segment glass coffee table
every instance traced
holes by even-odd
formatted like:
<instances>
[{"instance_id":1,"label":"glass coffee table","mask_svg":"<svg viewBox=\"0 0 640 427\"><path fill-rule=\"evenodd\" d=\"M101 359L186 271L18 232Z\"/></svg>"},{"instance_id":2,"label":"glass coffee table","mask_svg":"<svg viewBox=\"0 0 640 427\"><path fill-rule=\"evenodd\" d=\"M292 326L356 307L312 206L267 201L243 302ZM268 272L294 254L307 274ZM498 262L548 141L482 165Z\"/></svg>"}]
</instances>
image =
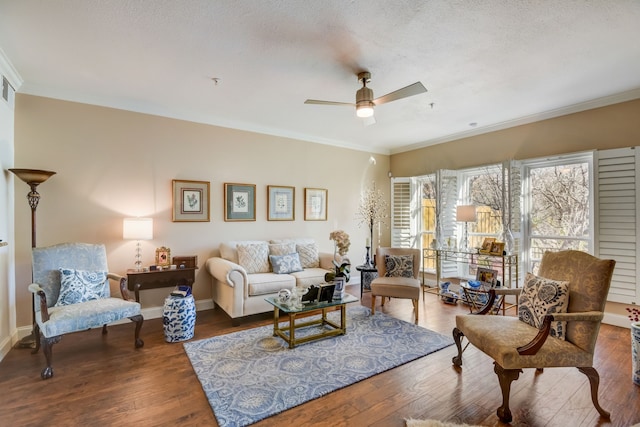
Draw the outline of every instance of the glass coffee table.
<instances>
[{"instance_id":1,"label":"glass coffee table","mask_svg":"<svg viewBox=\"0 0 640 427\"><path fill-rule=\"evenodd\" d=\"M331 302L306 302L301 309L293 309L288 305L281 303L277 296L269 297L264 299L274 306L274 329L273 336L279 336L288 343L290 349L294 348L296 345L332 336L346 334L346 304L359 301L358 298L346 293L343 299L335 299ZM296 338L296 331L315 325L319 325L324 326L320 332ZM337 307L340 311L340 324L335 323L327 318L327 312L336 311ZM314 312L321 312L321 318L296 323L296 319L300 317L307 317ZM288 325L280 327L280 322L288 321Z\"/></svg>"}]
</instances>

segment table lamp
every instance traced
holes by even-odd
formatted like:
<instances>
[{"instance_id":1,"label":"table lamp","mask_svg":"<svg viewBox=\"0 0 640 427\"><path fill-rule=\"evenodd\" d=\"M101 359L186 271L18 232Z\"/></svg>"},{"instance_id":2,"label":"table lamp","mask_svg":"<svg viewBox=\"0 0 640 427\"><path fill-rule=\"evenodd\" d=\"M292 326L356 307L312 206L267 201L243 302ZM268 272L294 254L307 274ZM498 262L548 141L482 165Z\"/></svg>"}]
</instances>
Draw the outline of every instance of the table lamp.
<instances>
[{"instance_id":1,"label":"table lamp","mask_svg":"<svg viewBox=\"0 0 640 427\"><path fill-rule=\"evenodd\" d=\"M153 239L153 218L125 218L123 221L123 239L128 240L137 240L136 246L135 265L136 271L142 271L141 250L141 240L149 240Z\"/></svg>"},{"instance_id":2,"label":"table lamp","mask_svg":"<svg viewBox=\"0 0 640 427\"><path fill-rule=\"evenodd\" d=\"M462 239L461 246L460 250L464 252L469 251L468 232L468 223L476 221L476 205L460 205L456 207L456 221L460 222L464 222L464 234Z\"/></svg>"}]
</instances>

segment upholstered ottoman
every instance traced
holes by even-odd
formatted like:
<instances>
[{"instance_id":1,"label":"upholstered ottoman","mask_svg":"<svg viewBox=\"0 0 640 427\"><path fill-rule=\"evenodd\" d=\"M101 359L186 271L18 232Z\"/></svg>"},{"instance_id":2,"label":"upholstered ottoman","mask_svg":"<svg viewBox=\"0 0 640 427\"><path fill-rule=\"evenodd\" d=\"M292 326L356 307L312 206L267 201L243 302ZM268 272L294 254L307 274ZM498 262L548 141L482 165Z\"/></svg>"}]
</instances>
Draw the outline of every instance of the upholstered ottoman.
<instances>
[{"instance_id":1,"label":"upholstered ottoman","mask_svg":"<svg viewBox=\"0 0 640 427\"><path fill-rule=\"evenodd\" d=\"M165 339L168 342L179 342L193 338L194 334L196 317L195 301L192 295L184 297L170 295L165 299L163 311L163 324Z\"/></svg>"}]
</instances>

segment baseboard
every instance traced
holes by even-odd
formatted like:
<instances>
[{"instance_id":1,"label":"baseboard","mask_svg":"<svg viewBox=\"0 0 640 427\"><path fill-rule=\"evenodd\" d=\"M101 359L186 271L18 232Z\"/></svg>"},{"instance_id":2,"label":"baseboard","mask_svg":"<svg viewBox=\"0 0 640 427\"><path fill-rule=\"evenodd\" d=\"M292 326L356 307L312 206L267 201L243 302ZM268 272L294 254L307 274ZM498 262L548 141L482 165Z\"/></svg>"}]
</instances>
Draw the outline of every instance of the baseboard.
<instances>
[{"instance_id":1,"label":"baseboard","mask_svg":"<svg viewBox=\"0 0 640 427\"><path fill-rule=\"evenodd\" d=\"M617 326L629 329L631 328L630 323L628 317L624 315L607 313L605 311L604 317L602 322L610 325Z\"/></svg>"}]
</instances>

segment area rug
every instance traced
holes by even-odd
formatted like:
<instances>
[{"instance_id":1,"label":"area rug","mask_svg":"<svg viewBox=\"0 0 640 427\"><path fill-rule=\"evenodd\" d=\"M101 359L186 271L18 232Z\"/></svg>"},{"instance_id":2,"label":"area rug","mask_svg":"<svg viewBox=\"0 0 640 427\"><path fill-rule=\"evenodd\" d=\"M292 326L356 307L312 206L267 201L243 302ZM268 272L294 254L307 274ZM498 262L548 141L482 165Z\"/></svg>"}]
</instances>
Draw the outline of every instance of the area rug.
<instances>
[{"instance_id":1,"label":"area rug","mask_svg":"<svg viewBox=\"0 0 640 427\"><path fill-rule=\"evenodd\" d=\"M353 306L347 308L347 334L302 344L291 350L280 337L273 337L273 325L265 326L202 340L185 343L184 347L220 426L245 426L385 371L442 349L453 344L452 338L380 313L371 316L369 309L361 306ZM300 330L296 335L300 337L318 330L313 327ZM328 314L333 322L339 322L339 311Z\"/></svg>"}]
</instances>

